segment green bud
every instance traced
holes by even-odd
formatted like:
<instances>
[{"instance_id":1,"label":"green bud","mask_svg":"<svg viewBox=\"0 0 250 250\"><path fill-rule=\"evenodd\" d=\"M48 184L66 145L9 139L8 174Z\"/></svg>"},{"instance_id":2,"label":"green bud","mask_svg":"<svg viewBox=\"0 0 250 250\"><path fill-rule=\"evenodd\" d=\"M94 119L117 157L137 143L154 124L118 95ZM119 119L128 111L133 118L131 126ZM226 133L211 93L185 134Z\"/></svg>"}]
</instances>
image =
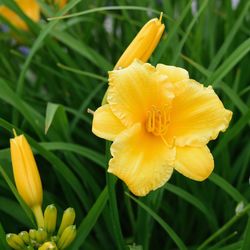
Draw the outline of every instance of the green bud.
<instances>
[{"instance_id":1,"label":"green bud","mask_svg":"<svg viewBox=\"0 0 250 250\"><path fill-rule=\"evenodd\" d=\"M24 242L19 235L10 233L11 234L7 234L6 236L6 240L9 246L10 246L14 249L21 249L25 248L25 246Z\"/></svg>"},{"instance_id":2,"label":"green bud","mask_svg":"<svg viewBox=\"0 0 250 250\"><path fill-rule=\"evenodd\" d=\"M44 243L47 239L47 233L44 228L39 228L36 232L36 241L39 243Z\"/></svg>"},{"instance_id":3,"label":"green bud","mask_svg":"<svg viewBox=\"0 0 250 250\"><path fill-rule=\"evenodd\" d=\"M55 243L53 242L45 242L42 246L37 249L40 250L58 250L58 249Z\"/></svg>"},{"instance_id":4,"label":"green bud","mask_svg":"<svg viewBox=\"0 0 250 250\"><path fill-rule=\"evenodd\" d=\"M51 241L56 243L58 241L59 237L57 236L53 236L49 239L51 239Z\"/></svg>"},{"instance_id":5,"label":"green bud","mask_svg":"<svg viewBox=\"0 0 250 250\"><path fill-rule=\"evenodd\" d=\"M45 208L44 217L45 229L48 233L48 234L52 235L54 233L56 226L57 214L57 210L55 206L55 205L51 204L53 205L48 205L46 209Z\"/></svg>"},{"instance_id":6,"label":"green bud","mask_svg":"<svg viewBox=\"0 0 250 250\"><path fill-rule=\"evenodd\" d=\"M58 241L58 245L57 243L59 250L64 249L70 245L75 238L76 236L76 227L75 225L71 225L66 228L65 229L62 234Z\"/></svg>"},{"instance_id":7,"label":"green bud","mask_svg":"<svg viewBox=\"0 0 250 250\"><path fill-rule=\"evenodd\" d=\"M36 240L36 230L34 229L30 229L29 231L29 235L30 239L34 240L35 242Z\"/></svg>"},{"instance_id":8,"label":"green bud","mask_svg":"<svg viewBox=\"0 0 250 250\"><path fill-rule=\"evenodd\" d=\"M60 227L59 226L58 235L60 236L64 230L66 228L74 223L75 217L75 210L72 208L67 208L64 212Z\"/></svg>"},{"instance_id":9,"label":"green bud","mask_svg":"<svg viewBox=\"0 0 250 250\"><path fill-rule=\"evenodd\" d=\"M19 235L24 242L24 243L28 245L30 241L29 233L27 231L23 231L19 233Z\"/></svg>"}]
</instances>

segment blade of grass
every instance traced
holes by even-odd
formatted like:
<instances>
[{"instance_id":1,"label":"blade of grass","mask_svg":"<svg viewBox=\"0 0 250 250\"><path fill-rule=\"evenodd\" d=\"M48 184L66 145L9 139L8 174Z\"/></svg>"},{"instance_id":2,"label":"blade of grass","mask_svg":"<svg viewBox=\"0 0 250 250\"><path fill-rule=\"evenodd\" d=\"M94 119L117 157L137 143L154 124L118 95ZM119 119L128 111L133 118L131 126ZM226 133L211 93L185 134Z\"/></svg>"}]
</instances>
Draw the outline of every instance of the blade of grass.
<instances>
[{"instance_id":1,"label":"blade of grass","mask_svg":"<svg viewBox=\"0 0 250 250\"><path fill-rule=\"evenodd\" d=\"M161 226L175 243L178 247L178 249L183 250L187 250L187 248L181 239L167 223L158 215L150 208L143 203L137 199L135 198L131 195L129 193L125 192L126 195L128 196L141 207L155 219Z\"/></svg>"},{"instance_id":2,"label":"blade of grass","mask_svg":"<svg viewBox=\"0 0 250 250\"><path fill-rule=\"evenodd\" d=\"M204 0L201 5L199 9L188 26L185 32L185 34L179 44L178 44L173 57L171 61L171 65L175 65L181 53L183 47L192 29L200 16L206 7L208 3L208 0Z\"/></svg>"},{"instance_id":3,"label":"blade of grass","mask_svg":"<svg viewBox=\"0 0 250 250\"><path fill-rule=\"evenodd\" d=\"M181 188L176 186L169 183L168 183L163 187L167 190L177 195L183 199L191 204L198 209L205 215L207 219L209 224L210 224L212 229L214 230L219 227L218 226L217 222L214 217L206 206L197 198Z\"/></svg>"},{"instance_id":4,"label":"blade of grass","mask_svg":"<svg viewBox=\"0 0 250 250\"><path fill-rule=\"evenodd\" d=\"M238 47L223 63L214 73L210 75L206 81L206 83L210 83L214 86L220 85L219 84L219 83L230 70L250 51L250 38L246 40L241 44Z\"/></svg>"},{"instance_id":5,"label":"blade of grass","mask_svg":"<svg viewBox=\"0 0 250 250\"><path fill-rule=\"evenodd\" d=\"M249 238L250 234L250 213L248 213L249 218L248 219L247 225L245 229L243 243L241 250L249 250L250 248L250 236Z\"/></svg>"},{"instance_id":6,"label":"blade of grass","mask_svg":"<svg viewBox=\"0 0 250 250\"><path fill-rule=\"evenodd\" d=\"M105 157L101 154L97 152L86 147L75 144L59 142L44 142L39 144L43 146L43 147L50 151L58 150L67 151L73 152L86 158L94 162L103 168L107 167L106 166L105 161Z\"/></svg>"},{"instance_id":7,"label":"blade of grass","mask_svg":"<svg viewBox=\"0 0 250 250\"><path fill-rule=\"evenodd\" d=\"M247 201L245 197L235 188L223 178L218 175L214 173L213 173L209 176L209 180L211 181L218 186L223 190L230 196L238 203L241 203L239 202L244 201L244 203L247 203Z\"/></svg>"},{"instance_id":8,"label":"blade of grass","mask_svg":"<svg viewBox=\"0 0 250 250\"><path fill-rule=\"evenodd\" d=\"M226 52L233 40L234 39L237 32L241 26L245 16L248 12L248 10L250 6L250 2L248 0L245 5L240 15L237 19L229 34L227 35L226 39L223 44L219 50L216 55L211 62L211 63L208 69L209 71L213 72L219 64Z\"/></svg>"},{"instance_id":9,"label":"blade of grass","mask_svg":"<svg viewBox=\"0 0 250 250\"><path fill-rule=\"evenodd\" d=\"M94 8L87 10L71 14L49 18L46 20L51 21L52 21L60 19L65 19L79 16L93 13L105 11L120 10L126 10L141 11L154 13L158 15L160 15L161 12L157 10L155 10L151 8L136 6L106 6L104 7ZM165 16L166 18L170 18L168 16L164 14L163 16Z\"/></svg>"},{"instance_id":10,"label":"blade of grass","mask_svg":"<svg viewBox=\"0 0 250 250\"><path fill-rule=\"evenodd\" d=\"M117 178L109 173L106 173L106 178L108 190L109 200L109 207L113 230L113 232L116 242L117 248L120 250L125 250L125 246L121 228L120 221L117 204L116 191L115 185L116 185ZM107 141L106 144L106 163L108 166L108 162L110 158L110 147L111 143Z\"/></svg>"},{"instance_id":11,"label":"blade of grass","mask_svg":"<svg viewBox=\"0 0 250 250\"><path fill-rule=\"evenodd\" d=\"M0 164L0 172L4 179L8 185L11 191L16 198L23 210L25 212L31 223L34 228L36 227L36 224L34 220L33 214L31 210L26 204L21 197L17 191L17 190L11 180L8 176L3 167Z\"/></svg>"},{"instance_id":12,"label":"blade of grass","mask_svg":"<svg viewBox=\"0 0 250 250\"><path fill-rule=\"evenodd\" d=\"M1 223L0 224L0 247L5 250L10 250L10 248L7 243L6 240L6 235L3 227Z\"/></svg>"},{"instance_id":13,"label":"blade of grass","mask_svg":"<svg viewBox=\"0 0 250 250\"><path fill-rule=\"evenodd\" d=\"M87 237L91 230L94 226L95 225L97 220L105 207L108 199L108 192L107 187L105 187L92 207L85 218L83 220L77 230L77 234L76 238L72 244L70 248L72 250L78 250Z\"/></svg>"},{"instance_id":14,"label":"blade of grass","mask_svg":"<svg viewBox=\"0 0 250 250\"><path fill-rule=\"evenodd\" d=\"M242 217L247 214L250 210L250 204L248 204L241 212L235 215L226 223L218 230L203 242L197 249L197 250L201 250L205 248L208 244L214 240L219 236L225 232L227 230L236 222Z\"/></svg>"},{"instance_id":15,"label":"blade of grass","mask_svg":"<svg viewBox=\"0 0 250 250\"><path fill-rule=\"evenodd\" d=\"M152 64L155 64L160 61L163 55L163 54L166 50L166 49L169 45L172 39L177 33L180 26L182 22L190 10L190 7L193 1L194 0L190 0L184 9L181 14L173 25L169 31L167 35L165 40L160 44L160 48L159 48L154 56L154 63Z\"/></svg>"}]
</instances>

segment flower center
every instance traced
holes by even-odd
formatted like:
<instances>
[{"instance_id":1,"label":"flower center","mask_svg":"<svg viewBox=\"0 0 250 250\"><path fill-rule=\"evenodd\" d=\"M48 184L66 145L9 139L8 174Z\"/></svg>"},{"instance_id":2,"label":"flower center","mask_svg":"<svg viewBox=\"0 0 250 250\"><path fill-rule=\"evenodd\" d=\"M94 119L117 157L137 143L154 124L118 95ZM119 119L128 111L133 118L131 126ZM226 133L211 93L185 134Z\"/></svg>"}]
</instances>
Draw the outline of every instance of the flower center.
<instances>
[{"instance_id":1,"label":"flower center","mask_svg":"<svg viewBox=\"0 0 250 250\"><path fill-rule=\"evenodd\" d=\"M166 134L170 120L170 108L168 105L164 105L162 108L158 108L154 106L152 106L150 110L147 113L146 126L146 130L156 136L162 136Z\"/></svg>"}]
</instances>

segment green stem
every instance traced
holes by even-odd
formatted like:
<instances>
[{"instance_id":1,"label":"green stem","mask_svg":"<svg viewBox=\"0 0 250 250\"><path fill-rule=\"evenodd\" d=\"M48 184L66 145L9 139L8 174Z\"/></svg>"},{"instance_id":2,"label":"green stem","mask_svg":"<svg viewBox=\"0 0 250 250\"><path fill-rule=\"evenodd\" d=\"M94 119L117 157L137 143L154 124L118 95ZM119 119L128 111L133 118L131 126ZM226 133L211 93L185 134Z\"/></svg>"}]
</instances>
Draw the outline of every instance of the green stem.
<instances>
[{"instance_id":1,"label":"green stem","mask_svg":"<svg viewBox=\"0 0 250 250\"><path fill-rule=\"evenodd\" d=\"M126 249L125 248L125 246L121 228L119 217L119 213L118 211L116 195L115 191L115 187L117 179L116 177L111 175L112 174L107 173L106 176L107 184L108 188L109 200L109 205L110 213L113 229L115 240L117 245L117 249L122 250ZM108 161L110 157L110 142L106 142L106 159L108 163Z\"/></svg>"},{"instance_id":2,"label":"green stem","mask_svg":"<svg viewBox=\"0 0 250 250\"><path fill-rule=\"evenodd\" d=\"M220 235L223 233L230 227L238 220L243 216L248 213L249 210L250 212L250 204L248 204L241 212L237 214L233 217L225 224L218 230L204 241L197 249L198 250L204 249L207 245Z\"/></svg>"},{"instance_id":3,"label":"green stem","mask_svg":"<svg viewBox=\"0 0 250 250\"><path fill-rule=\"evenodd\" d=\"M36 205L38 206L34 206L32 209L33 212L35 216L38 228L44 227L44 219L42 210L40 205Z\"/></svg>"}]
</instances>

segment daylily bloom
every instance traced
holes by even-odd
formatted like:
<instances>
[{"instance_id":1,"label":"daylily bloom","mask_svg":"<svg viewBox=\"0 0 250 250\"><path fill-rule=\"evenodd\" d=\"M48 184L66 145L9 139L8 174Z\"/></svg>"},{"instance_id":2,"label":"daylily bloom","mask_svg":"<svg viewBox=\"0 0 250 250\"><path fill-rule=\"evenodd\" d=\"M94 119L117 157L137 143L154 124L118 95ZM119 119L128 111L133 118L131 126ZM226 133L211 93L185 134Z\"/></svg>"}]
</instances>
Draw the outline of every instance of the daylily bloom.
<instances>
[{"instance_id":1,"label":"daylily bloom","mask_svg":"<svg viewBox=\"0 0 250 250\"><path fill-rule=\"evenodd\" d=\"M211 87L205 87L201 84L189 78L188 72L181 68L159 64L155 67L137 60L126 68L109 72L109 86L107 96L107 103L99 108L94 113L92 132L102 138L113 141L111 148L112 158L109 163L108 172L112 173L124 181L128 187L135 195L141 196L164 185L170 178L174 169L193 180L201 181L207 178L214 168L213 158L206 144L217 137L220 131L226 131L232 116L232 112L225 109L222 103Z\"/></svg>"},{"instance_id":2,"label":"daylily bloom","mask_svg":"<svg viewBox=\"0 0 250 250\"><path fill-rule=\"evenodd\" d=\"M16 136L12 139L10 139L10 148L12 164L14 176L15 181L17 189L20 195L27 204L32 210L36 218L39 227L43 227L44 224L42 211L41 209L43 194L42 186L40 177L34 157L31 149L24 135L19 135L21 136Z\"/></svg>"},{"instance_id":3,"label":"daylily bloom","mask_svg":"<svg viewBox=\"0 0 250 250\"><path fill-rule=\"evenodd\" d=\"M149 58L158 44L163 33L165 28L165 25L161 23L162 17L162 12L161 15L159 19L157 18L152 19L145 24L124 52L120 58L115 66L115 70L121 67L123 68L128 66L135 60L133 59L138 59L142 61L143 62L147 62Z\"/></svg>"},{"instance_id":4,"label":"daylily bloom","mask_svg":"<svg viewBox=\"0 0 250 250\"><path fill-rule=\"evenodd\" d=\"M18 5L27 16L35 22L38 22L40 19L40 8L36 0L16 0L17 5ZM28 30L28 28L25 22L14 12L7 7L5 6L0 6L0 15L1 15L6 19L14 26L17 28L24 30Z\"/></svg>"}]
</instances>

